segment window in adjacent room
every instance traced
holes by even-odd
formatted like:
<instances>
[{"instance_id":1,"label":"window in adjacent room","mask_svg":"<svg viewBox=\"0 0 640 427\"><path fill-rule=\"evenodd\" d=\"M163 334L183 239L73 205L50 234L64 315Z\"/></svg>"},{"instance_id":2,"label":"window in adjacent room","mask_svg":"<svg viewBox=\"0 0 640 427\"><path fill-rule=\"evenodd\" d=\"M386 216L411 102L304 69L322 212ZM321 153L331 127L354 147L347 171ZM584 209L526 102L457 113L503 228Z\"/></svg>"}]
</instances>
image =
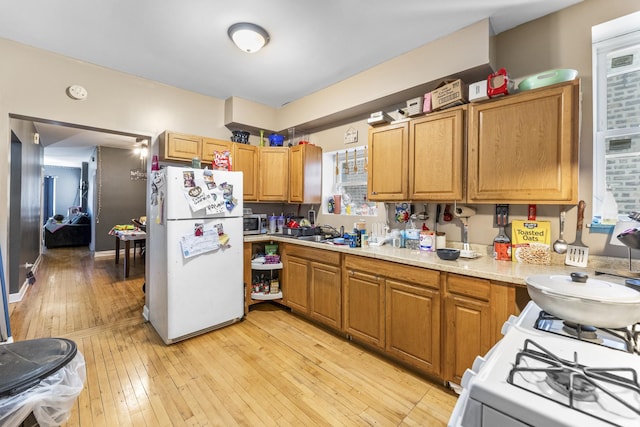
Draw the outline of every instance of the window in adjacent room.
<instances>
[{"instance_id":1,"label":"window in adjacent room","mask_svg":"<svg viewBox=\"0 0 640 427\"><path fill-rule=\"evenodd\" d=\"M323 210L328 213L329 199L334 199L336 194L340 196L340 215L347 215L368 216L377 214L375 202L369 202L367 196L367 154L366 147L358 147L353 149L335 151L324 154L323 164L332 166L325 167L323 181L324 191Z\"/></svg>"},{"instance_id":2,"label":"window in adjacent room","mask_svg":"<svg viewBox=\"0 0 640 427\"><path fill-rule=\"evenodd\" d=\"M592 28L593 59L594 147L593 159L594 165L593 190L594 222L599 222L603 217L605 207L613 204L605 202L608 193L614 198L618 208L618 213L622 218L634 211L640 211L640 24L640 12L596 26Z\"/></svg>"}]
</instances>

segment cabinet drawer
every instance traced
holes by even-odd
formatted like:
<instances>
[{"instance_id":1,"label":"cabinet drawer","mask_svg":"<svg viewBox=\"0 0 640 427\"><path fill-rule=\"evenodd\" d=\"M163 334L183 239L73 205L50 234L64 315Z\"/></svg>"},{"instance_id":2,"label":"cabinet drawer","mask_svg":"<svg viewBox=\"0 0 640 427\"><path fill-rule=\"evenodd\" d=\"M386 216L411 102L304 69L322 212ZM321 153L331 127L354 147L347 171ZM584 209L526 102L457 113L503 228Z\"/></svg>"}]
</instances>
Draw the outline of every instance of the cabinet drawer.
<instances>
[{"instance_id":1,"label":"cabinet drawer","mask_svg":"<svg viewBox=\"0 0 640 427\"><path fill-rule=\"evenodd\" d=\"M353 256L345 256L345 267L357 270L373 272L377 276L389 277L414 284L436 289L440 289L440 272L423 268L408 266L392 262L375 260L369 258Z\"/></svg>"},{"instance_id":2,"label":"cabinet drawer","mask_svg":"<svg viewBox=\"0 0 640 427\"><path fill-rule=\"evenodd\" d=\"M491 285L489 280L474 278L452 274L448 274L446 282L446 288L448 292L471 297L477 299L488 301L490 301Z\"/></svg>"},{"instance_id":3,"label":"cabinet drawer","mask_svg":"<svg viewBox=\"0 0 640 427\"><path fill-rule=\"evenodd\" d=\"M284 247L287 253L292 255L326 264L336 265L340 265L340 253L326 250L312 248L295 244L284 244Z\"/></svg>"}]
</instances>

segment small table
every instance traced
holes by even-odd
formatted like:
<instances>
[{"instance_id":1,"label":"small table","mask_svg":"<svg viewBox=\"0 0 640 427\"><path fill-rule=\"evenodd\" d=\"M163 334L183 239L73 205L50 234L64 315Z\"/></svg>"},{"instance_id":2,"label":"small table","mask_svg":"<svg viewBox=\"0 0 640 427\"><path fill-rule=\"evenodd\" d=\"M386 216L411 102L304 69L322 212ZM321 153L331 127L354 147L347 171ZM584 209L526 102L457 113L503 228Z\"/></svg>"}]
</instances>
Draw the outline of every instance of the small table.
<instances>
[{"instance_id":1,"label":"small table","mask_svg":"<svg viewBox=\"0 0 640 427\"><path fill-rule=\"evenodd\" d=\"M120 241L124 241L125 245L124 270L124 276L125 278L129 277L130 263L130 246L131 241L146 240L146 232L137 229L135 230L113 230L109 233L114 236L115 236L116 240L115 249L115 263L119 264L120 245Z\"/></svg>"}]
</instances>

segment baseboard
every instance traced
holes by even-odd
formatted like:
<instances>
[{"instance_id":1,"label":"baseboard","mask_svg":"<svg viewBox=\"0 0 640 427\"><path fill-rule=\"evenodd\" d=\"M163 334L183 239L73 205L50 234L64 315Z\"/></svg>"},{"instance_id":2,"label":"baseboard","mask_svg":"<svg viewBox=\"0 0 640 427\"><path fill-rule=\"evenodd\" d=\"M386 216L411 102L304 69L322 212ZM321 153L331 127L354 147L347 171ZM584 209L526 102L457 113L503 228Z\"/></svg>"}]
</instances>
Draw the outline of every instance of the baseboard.
<instances>
[{"instance_id":1,"label":"baseboard","mask_svg":"<svg viewBox=\"0 0 640 427\"><path fill-rule=\"evenodd\" d=\"M94 252L94 258L100 258L109 257L114 258L115 256L115 250L108 250L104 251ZM124 253L122 250L121 253Z\"/></svg>"},{"instance_id":2,"label":"baseboard","mask_svg":"<svg viewBox=\"0 0 640 427\"><path fill-rule=\"evenodd\" d=\"M29 286L33 286L28 283L28 279L26 279L20 288L19 292L9 294L9 303L13 303L18 302L22 300ZM41 261L41 255L39 255L33 265L31 269L36 278L36 284L37 282L37 272L39 265Z\"/></svg>"},{"instance_id":3,"label":"baseboard","mask_svg":"<svg viewBox=\"0 0 640 427\"><path fill-rule=\"evenodd\" d=\"M27 280L25 280L18 293L11 293L9 296L9 303L14 303L18 302L22 300L28 288L29 284Z\"/></svg>"}]
</instances>

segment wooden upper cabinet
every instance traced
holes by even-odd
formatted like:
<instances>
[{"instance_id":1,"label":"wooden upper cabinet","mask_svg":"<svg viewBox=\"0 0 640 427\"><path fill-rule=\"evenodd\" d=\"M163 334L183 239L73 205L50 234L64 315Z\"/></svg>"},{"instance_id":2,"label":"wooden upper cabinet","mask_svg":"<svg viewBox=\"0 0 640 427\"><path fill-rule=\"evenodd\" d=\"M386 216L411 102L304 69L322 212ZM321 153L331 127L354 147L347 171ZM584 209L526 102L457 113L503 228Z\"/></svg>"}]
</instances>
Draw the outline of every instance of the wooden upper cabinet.
<instances>
[{"instance_id":1,"label":"wooden upper cabinet","mask_svg":"<svg viewBox=\"0 0 640 427\"><path fill-rule=\"evenodd\" d=\"M289 202L298 203L316 204L321 202L322 149L316 145L303 144L291 148L289 152Z\"/></svg>"},{"instance_id":2,"label":"wooden upper cabinet","mask_svg":"<svg viewBox=\"0 0 640 427\"><path fill-rule=\"evenodd\" d=\"M473 203L509 203L568 204L577 202L578 184L579 112L579 80L569 82L507 96L496 100L469 105L468 150L468 186L467 201Z\"/></svg>"},{"instance_id":3,"label":"wooden upper cabinet","mask_svg":"<svg viewBox=\"0 0 640 427\"><path fill-rule=\"evenodd\" d=\"M202 137L166 131L159 138L160 145L159 149L161 160L178 161L190 161L195 157L201 157Z\"/></svg>"},{"instance_id":4,"label":"wooden upper cabinet","mask_svg":"<svg viewBox=\"0 0 640 427\"><path fill-rule=\"evenodd\" d=\"M408 199L408 157L409 121L369 129L368 176L368 196L370 201L402 201Z\"/></svg>"},{"instance_id":5,"label":"wooden upper cabinet","mask_svg":"<svg viewBox=\"0 0 640 427\"><path fill-rule=\"evenodd\" d=\"M426 116L410 121L409 140L409 200L462 200L463 196L465 121L466 106L461 106Z\"/></svg>"},{"instance_id":6,"label":"wooden upper cabinet","mask_svg":"<svg viewBox=\"0 0 640 427\"><path fill-rule=\"evenodd\" d=\"M234 143L233 146L233 170L243 172L243 189L244 201L258 201L258 190L257 181L259 172L258 169L258 147L247 144Z\"/></svg>"},{"instance_id":7,"label":"wooden upper cabinet","mask_svg":"<svg viewBox=\"0 0 640 427\"><path fill-rule=\"evenodd\" d=\"M258 169L259 173L258 186L258 201L277 201L284 202L288 200L289 170L289 147L259 147L259 164Z\"/></svg>"},{"instance_id":8,"label":"wooden upper cabinet","mask_svg":"<svg viewBox=\"0 0 640 427\"><path fill-rule=\"evenodd\" d=\"M233 142L227 141L204 137L206 138L202 138L202 155L201 160L206 163L213 163L215 156L216 151L222 153L226 151L232 154L233 148Z\"/></svg>"}]
</instances>

